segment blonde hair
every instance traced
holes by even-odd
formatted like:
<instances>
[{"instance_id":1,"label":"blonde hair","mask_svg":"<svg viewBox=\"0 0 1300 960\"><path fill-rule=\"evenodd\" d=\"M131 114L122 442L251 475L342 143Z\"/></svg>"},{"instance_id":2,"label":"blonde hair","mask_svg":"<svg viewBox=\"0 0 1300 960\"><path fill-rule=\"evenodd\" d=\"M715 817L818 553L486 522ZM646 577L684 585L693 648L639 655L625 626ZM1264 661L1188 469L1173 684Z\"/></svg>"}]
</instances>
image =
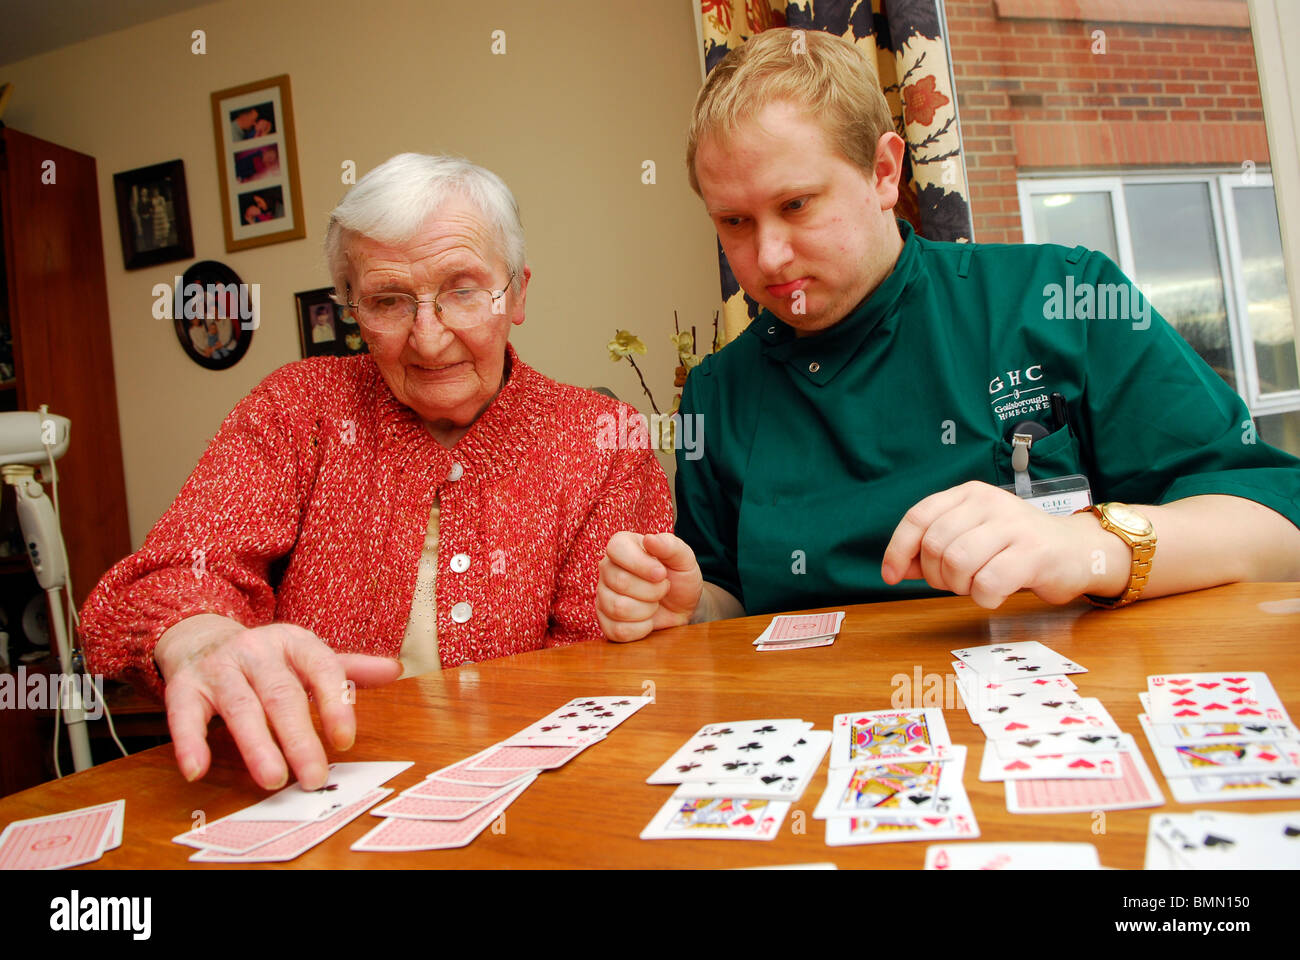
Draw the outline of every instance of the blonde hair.
<instances>
[{"instance_id":1,"label":"blonde hair","mask_svg":"<svg viewBox=\"0 0 1300 960\"><path fill-rule=\"evenodd\" d=\"M848 40L819 31L776 28L759 33L725 56L711 71L696 101L687 138L686 164L692 189L700 195L694 157L704 136L727 133L774 101L788 101L805 107L820 123L833 144L846 159L869 171L874 167L877 143L883 134L894 129L893 118L873 68L861 51Z\"/></svg>"}]
</instances>

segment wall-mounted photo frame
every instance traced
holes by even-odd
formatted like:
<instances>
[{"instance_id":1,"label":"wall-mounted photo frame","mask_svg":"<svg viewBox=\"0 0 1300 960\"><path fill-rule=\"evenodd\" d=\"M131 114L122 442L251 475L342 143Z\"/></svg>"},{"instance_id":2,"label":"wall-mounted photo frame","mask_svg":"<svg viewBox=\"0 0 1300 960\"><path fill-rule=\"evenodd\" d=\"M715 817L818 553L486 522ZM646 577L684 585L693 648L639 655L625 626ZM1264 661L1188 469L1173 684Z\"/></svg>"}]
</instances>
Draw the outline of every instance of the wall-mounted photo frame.
<instances>
[{"instance_id":1,"label":"wall-mounted photo frame","mask_svg":"<svg viewBox=\"0 0 1300 960\"><path fill-rule=\"evenodd\" d=\"M117 212L125 269L131 270L194 257L194 250L183 160L179 159L115 174L113 178Z\"/></svg>"},{"instance_id":2,"label":"wall-mounted photo frame","mask_svg":"<svg viewBox=\"0 0 1300 960\"><path fill-rule=\"evenodd\" d=\"M211 98L226 250L230 252L302 238L306 235L300 189L289 75L282 75L212 93Z\"/></svg>"},{"instance_id":3,"label":"wall-mounted photo frame","mask_svg":"<svg viewBox=\"0 0 1300 960\"><path fill-rule=\"evenodd\" d=\"M350 356L368 352L368 347L361 335L360 329L350 309L336 303L329 297L333 290L329 287L296 293L295 300L298 317L301 353L304 358L316 356Z\"/></svg>"},{"instance_id":4,"label":"wall-mounted photo frame","mask_svg":"<svg viewBox=\"0 0 1300 960\"><path fill-rule=\"evenodd\" d=\"M173 288L173 322L175 333L183 350L197 364L211 370L222 370L236 365L248 350L253 333L260 321L257 315L257 291L250 285L245 284L229 266L216 261L199 261L185 271L178 288Z\"/></svg>"}]
</instances>

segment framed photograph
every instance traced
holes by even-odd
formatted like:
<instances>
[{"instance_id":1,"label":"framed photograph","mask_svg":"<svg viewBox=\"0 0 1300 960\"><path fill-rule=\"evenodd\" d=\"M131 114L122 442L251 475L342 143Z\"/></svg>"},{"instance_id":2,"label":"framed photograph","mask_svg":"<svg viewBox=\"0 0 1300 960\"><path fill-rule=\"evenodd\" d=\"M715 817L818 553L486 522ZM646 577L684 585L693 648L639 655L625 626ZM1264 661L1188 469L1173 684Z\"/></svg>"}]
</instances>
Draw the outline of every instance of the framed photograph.
<instances>
[{"instance_id":1,"label":"framed photograph","mask_svg":"<svg viewBox=\"0 0 1300 960\"><path fill-rule=\"evenodd\" d=\"M227 253L302 238L306 235L299 181L289 75L283 75L212 93L211 97L226 249Z\"/></svg>"},{"instance_id":2,"label":"framed photograph","mask_svg":"<svg viewBox=\"0 0 1300 960\"><path fill-rule=\"evenodd\" d=\"M194 251L183 160L177 160L114 174L114 188L125 269L130 270L193 257Z\"/></svg>"},{"instance_id":3,"label":"framed photograph","mask_svg":"<svg viewBox=\"0 0 1300 960\"><path fill-rule=\"evenodd\" d=\"M211 370L227 369L238 363L247 351L258 322L256 292L229 267L216 261L201 261L191 266L182 276L179 288L174 289L173 322L176 335L185 353L197 364Z\"/></svg>"},{"instance_id":4,"label":"framed photograph","mask_svg":"<svg viewBox=\"0 0 1300 960\"><path fill-rule=\"evenodd\" d=\"M331 287L296 293L295 298L299 322L300 345L303 357L324 356L349 356L369 351L351 310L335 303L330 299Z\"/></svg>"}]
</instances>

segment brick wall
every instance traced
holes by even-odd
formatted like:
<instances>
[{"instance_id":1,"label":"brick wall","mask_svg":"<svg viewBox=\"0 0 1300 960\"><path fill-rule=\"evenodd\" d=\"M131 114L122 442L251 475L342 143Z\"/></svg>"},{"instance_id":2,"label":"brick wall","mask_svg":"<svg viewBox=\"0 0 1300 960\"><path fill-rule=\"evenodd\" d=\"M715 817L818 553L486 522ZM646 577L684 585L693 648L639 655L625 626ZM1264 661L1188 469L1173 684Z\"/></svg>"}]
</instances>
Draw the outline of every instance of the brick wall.
<instances>
[{"instance_id":1,"label":"brick wall","mask_svg":"<svg viewBox=\"0 0 1300 960\"><path fill-rule=\"evenodd\" d=\"M1126 23L1076 19L1037 19L1044 14L1065 17L1084 8L1077 0L1041 0L1033 7L993 0L946 0L947 20L970 189L975 238L981 242L1021 242L1022 236L1016 186L1018 172L1114 171L1134 168L1220 165L1236 167L1249 158L1259 167L1268 163L1268 150L1251 33L1245 27ZM1104 31L1105 53L1092 53L1095 30ZM998 15L1000 5L1007 12L1036 11L1034 19Z\"/></svg>"}]
</instances>

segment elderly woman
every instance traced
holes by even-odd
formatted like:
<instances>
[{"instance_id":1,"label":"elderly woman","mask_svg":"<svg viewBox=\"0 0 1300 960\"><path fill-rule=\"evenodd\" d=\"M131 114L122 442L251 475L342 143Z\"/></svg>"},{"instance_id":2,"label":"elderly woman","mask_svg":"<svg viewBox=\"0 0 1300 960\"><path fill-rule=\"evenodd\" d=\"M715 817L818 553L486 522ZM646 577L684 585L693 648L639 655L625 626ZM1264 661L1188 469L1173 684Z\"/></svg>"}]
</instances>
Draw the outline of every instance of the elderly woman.
<instances>
[{"instance_id":1,"label":"elderly woman","mask_svg":"<svg viewBox=\"0 0 1300 960\"><path fill-rule=\"evenodd\" d=\"M327 756L312 727L305 687L315 696L326 736L338 748L350 747L355 730L347 680L366 686L406 675L600 637L594 606L598 564L614 531L667 531L672 516L665 478L651 451L598 447L598 418L620 412L619 402L551 381L523 362L507 341L512 325L523 323L529 271L515 200L497 175L461 160L404 153L371 170L332 213L325 249L339 300L351 306L369 345L370 355L302 360L273 373L232 411L177 498L138 551L115 566L92 592L83 614L83 638L92 672L115 675L165 694L178 765L188 780L202 776L210 761L205 728L214 714L223 715L256 782L269 789L287 782L285 760L308 789L325 782Z\"/></svg>"}]
</instances>

